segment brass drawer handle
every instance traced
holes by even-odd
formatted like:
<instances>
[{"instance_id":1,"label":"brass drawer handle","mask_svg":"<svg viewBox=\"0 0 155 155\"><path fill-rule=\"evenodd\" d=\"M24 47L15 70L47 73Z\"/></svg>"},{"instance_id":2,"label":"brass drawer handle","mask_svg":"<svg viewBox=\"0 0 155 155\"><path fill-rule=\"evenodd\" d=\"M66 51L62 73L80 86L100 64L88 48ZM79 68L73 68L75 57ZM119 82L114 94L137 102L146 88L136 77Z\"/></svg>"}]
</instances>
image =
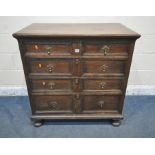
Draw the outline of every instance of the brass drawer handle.
<instances>
[{"instance_id":1,"label":"brass drawer handle","mask_svg":"<svg viewBox=\"0 0 155 155\"><path fill-rule=\"evenodd\" d=\"M53 46L45 45L45 50L47 50L47 54L49 55L53 52L52 47Z\"/></svg>"},{"instance_id":2,"label":"brass drawer handle","mask_svg":"<svg viewBox=\"0 0 155 155\"><path fill-rule=\"evenodd\" d=\"M50 89L54 89L55 85L55 83L54 82L50 82L49 85Z\"/></svg>"},{"instance_id":3,"label":"brass drawer handle","mask_svg":"<svg viewBox=\"0 0 155 155\"><path fill-rule=\"evenodd\" d=\"M51 53L51 51L48 51L47 54L50 55Z\"/></svg>"},{"instance_id":4,"label":"brass drawer handle","mask_svg":"<svg viewBox=\"0 0 155 155\"><path fill-rule=\"evenodd\" d=\"M103 64L100 68L100 69L102 72L106 72L108 67L106 64Z\"/></svg>"},{"instance_id":5,"label":"brass drawer handle","mask_svg":"<svg viewBox=\"0 0 155 155\"><path fill-rule=\"evenodd\" d=\"M104 107L105 102L103 101L99 101L98 104L99 108L103 109Z\"/></svg>"},{"instance_id":6,"label":"brass drawer handle","mask_svg":"<svg viewBox=\"0 0 155 155\"><path fill-rule=\"evenodd\" d=\"M52 101L48 103L48 108L51 110L56 110L58 107L58 103L56 101Z\"/></svg>"},{"instance_id":7,"label":"brass drawer handle","mask_svg":"<svg viewBox=\"0 0 155 155\"><path fill-rule=\"evenodd\" d=\"M101 52L105 53L104 54L105 57L110 50L110 46L109 48L107 45L105 45L101 48Z\"/></svg>"},{"instance_id":8,"label":"brass drawer handle","mask_svg":"<svg viewBox=\"0 0 155 155\"><path fill-rule=\"evenodd\" d=\"M53 66L55 65L49 64L47 66L48 70L50 73L53 72L55 67Z\"/></svg>"},{"instance_id":9,"label":"brass drawer handle","mask_svg":"<svg viewBox=\"0 0 155 155\"><path fill-rule=\"evenodd\" d=\"M106 85L106 82L100 82L99 84L99 88L104 89Z\"/></svg>"}]
</instances>

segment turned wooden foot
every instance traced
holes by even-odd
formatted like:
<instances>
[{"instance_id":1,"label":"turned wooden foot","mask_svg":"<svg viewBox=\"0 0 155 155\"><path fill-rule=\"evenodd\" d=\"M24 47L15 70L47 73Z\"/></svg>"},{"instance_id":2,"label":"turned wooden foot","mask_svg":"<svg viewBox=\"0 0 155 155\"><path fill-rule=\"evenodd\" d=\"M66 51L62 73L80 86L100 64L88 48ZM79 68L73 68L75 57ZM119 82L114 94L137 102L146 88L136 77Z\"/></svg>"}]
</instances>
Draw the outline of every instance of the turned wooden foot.
<instances>
[{"instance_id":1,"label":"turned wooden foot","mask_svg":"<svg viewBox=\"0 0 155 155\"><path fill-rule=\"evenodd\" d=\"M112 125L115 127L117 127L121 125L121 120L112 120Z\"/></svg>"},{"instance_id":2,"label":"turned wooden foot","mask_svg":"<svg viewBox=\"0 0 155 155\"><path fill-rule=\"evenodd\" d=\"M34 119L33 124L35 127L39 127L42 126L43 122L42 120L35 120Z\"/></svg>"}]
</instances>

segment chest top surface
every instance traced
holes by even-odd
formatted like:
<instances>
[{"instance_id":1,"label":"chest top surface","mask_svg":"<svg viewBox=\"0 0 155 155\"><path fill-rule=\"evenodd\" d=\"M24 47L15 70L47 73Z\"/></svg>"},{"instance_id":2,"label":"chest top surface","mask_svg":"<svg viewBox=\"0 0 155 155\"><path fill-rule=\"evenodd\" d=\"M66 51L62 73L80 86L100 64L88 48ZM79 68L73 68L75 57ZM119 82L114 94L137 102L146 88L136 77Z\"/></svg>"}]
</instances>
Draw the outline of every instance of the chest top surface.
<instances>
[{"instance_id":1,"label":"chest top surface","mask_svg":"<svg viewBox=\"0 0 155 155\"><path fill-rule=\"evenodd\" d=\"M17 38L28 37L106 37L126 37L139 38L140 36L139 34L135 32L123 25L119 23L86 23L88 24L82 23L75 23L71 24L61 23L56 23L52 24L48 23L34 23L13 34L13 36Z\"/></svg>"}]
</instances>

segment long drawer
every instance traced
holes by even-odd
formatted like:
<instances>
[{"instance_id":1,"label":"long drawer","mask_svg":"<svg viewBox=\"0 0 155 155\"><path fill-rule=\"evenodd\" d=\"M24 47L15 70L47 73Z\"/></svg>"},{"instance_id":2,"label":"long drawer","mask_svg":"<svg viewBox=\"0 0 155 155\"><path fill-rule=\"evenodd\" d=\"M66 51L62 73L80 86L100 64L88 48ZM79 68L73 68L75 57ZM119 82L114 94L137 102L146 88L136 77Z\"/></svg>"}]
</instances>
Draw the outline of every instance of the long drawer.
<instances>
[{"instance_id":1,"label":"long drawer","mask_svg":"<svg viewBox=\"0 0 155 155\"><path fill-rule=\"evenodd\" d=\"M56 113L94 113L115 112L119 113L120 96L118 95L95 95L97 94L91 95L80 95L78 98L76 94L68 95L56 94L54 95L33 95L32 97L33 105L35 108L35 113L38 114L45 113L43 114Z\"/></svg>"},{"instance_id":2,"label":"long drawer","mask_svg":"<svg viewBox=\"0 0 155 155\"><path fill-rule=\"evenodd\" d=\"M66 42L60 41L56 43L52 42L52 40L50 44L46 43L41 43L37 42L32 44L30 43L26 43L25 46L26 52L30 53L34 53L48 55L70 55L101 55L105 56L112 55L121 55L128 54L129 44L114 43L108 42L105 43L104 40L96 43L96 41L92 42L86 42L83 40L78 40L80 41L71 42L73 41Z\"/></svg>"},{"instance_id":3,"label":"long drawer","mask_svg":"<svg viewBox=\"0 0 155 155\"><path fill-rule=\"evenodd\" d=\"M77 76L115 76L113 75L123 76L125 73L126 61L120 60L106 60L98 59L100 60L92 59L84 59L80 60L79 58L75 59L27 59L28 69L29 69L29 73L34 73L56 75Z\"/></svg>"},{"instance_id":4,"label":"long drawer","mask_svg":"<svg viewBox=\"0 0 155 155\"><path fill-rule=\"evenodd\" d=\"M43 92L45 93L51 91L55 91L53 92L60 91L64 92L67 91L79 92L88 91L93 91L97 93L98 91L102 92L103 91L122 90L124 79L122 78L112 78L108 79L108 78L103 79L97 78L99 79L88 78L82 79L84 78L70 78L64 79L60 77L58 78L41 79L37 79L38 77L34 76L36 77L29 79L32 90L32 92Z\"/></svg>"}]
</instances>

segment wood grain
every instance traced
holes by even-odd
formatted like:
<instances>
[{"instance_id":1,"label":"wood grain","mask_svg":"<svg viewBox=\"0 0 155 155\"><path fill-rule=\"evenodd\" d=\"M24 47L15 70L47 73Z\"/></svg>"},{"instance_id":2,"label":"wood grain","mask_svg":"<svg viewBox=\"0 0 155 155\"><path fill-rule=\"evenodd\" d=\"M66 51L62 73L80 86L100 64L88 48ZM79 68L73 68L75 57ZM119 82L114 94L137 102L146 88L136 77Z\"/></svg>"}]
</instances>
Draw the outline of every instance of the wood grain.
<instances>
[{"instance_id":1,"label":"wood grain","mask_svg":"<svg viewBox=\"0 0 155 155\"><path fill-rule=\"evenodd\" d=\"M97 119L113 119L113 125L119 125L120 121L119 120L123 118L122 112L127 84L128 80L134 46L136 39L141 36L120 24L32 24L32 25L14 34L14 36L18 39L24 70L32 112L32 119L36 121L35 125L40 124L43 119Z\"/></svg>"},{"instance_id":2,"label":"wood grain","mask_svg":"<svg viewBox=\"0 0 155 155\"><path fill-rule=\"evenodd\" d=\"M93 24L95 23L83 24L78 23L72 24L63 24L65 23L57 24L50 24L34 23L18 32L13 34L13 36L18 38L21 37L52 37L72 37L76 36L81 37L87 37L85 36L92 37L96 36L99 37L130 37L137 38L141 36L137 33L131 30L123 25L119 23L99 23Z\"/></svg>"}]
</instances>

